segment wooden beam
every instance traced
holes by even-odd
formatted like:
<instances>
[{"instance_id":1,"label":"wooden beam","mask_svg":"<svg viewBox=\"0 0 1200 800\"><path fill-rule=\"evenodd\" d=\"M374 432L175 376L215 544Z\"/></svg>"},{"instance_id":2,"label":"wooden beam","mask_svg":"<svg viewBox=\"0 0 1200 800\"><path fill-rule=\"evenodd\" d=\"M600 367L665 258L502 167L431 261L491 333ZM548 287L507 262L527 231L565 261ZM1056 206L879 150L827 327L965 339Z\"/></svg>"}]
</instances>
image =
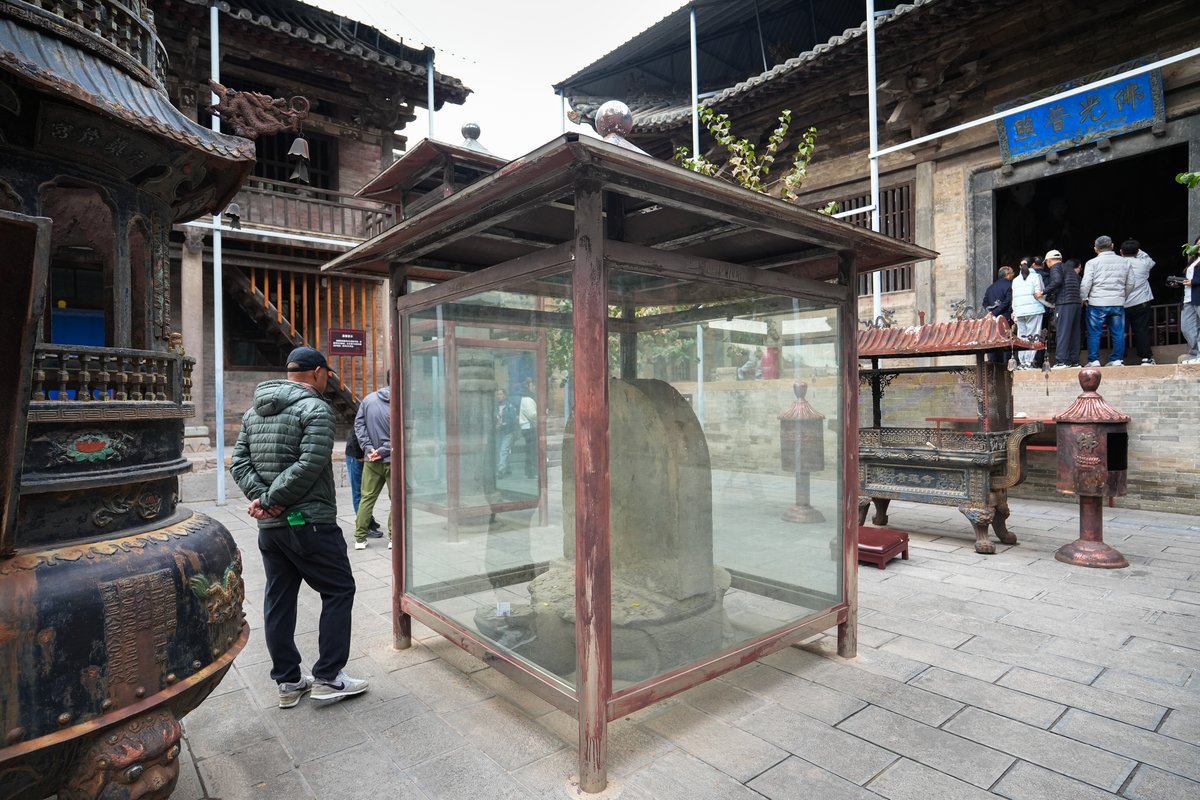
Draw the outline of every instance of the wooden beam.
<instances>
[{"instance_id":1,"label":"wooden beam","mask_svg":"<svg viewBox=\"0 0 1200 800\"><path fill-rule=\"evenodd\" d=\"M757 292L777 292L793 296L812 296L835 302L845 299L846 290L825 282L792 277L765 270L758 270L738 264L693 256L661 251L620 242L608 242L606 259L610 265L653 272L659 274L741 288Z\"/></svg>"}]
</instances>

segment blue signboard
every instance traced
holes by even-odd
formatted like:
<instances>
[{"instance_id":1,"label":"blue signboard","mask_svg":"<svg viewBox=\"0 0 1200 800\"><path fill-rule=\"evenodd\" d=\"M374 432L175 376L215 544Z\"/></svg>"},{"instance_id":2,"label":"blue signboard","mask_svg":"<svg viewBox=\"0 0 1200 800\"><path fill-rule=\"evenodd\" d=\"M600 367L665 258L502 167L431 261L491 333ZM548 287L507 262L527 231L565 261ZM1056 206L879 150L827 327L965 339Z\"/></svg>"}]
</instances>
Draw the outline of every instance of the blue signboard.
<instances>
[{"instance_id":1,"label":"blue signboard","mask_svg":"<svg viewBox=\"0 0 1200 800\"><path fill-rule=\"evenodd\" d=\"M1148 127L1165 121L1161 70L1152 70L1093 89L1069 95L1025 111L1007 116L996 122L1003 163L1012 163L1075 147L1089 142ZM998 107L997 111L1024 105L1041 97L1050 97L1137 67L1142 61L1122 65L1060 85Z\"/></svg>"}]
</instances>

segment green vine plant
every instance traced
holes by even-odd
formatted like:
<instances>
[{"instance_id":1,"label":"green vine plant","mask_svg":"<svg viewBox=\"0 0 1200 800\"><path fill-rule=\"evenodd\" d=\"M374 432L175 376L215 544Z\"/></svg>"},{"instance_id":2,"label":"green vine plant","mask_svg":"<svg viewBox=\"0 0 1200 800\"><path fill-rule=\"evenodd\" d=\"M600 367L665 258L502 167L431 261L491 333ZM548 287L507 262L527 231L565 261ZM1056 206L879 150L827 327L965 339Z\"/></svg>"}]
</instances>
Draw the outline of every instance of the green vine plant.
<instances>
[{"instance_id":1,"label":"green vine plant","mask_svg":"<svg viewBox=\"0 0 1200 800\"><path fill-rule=\"evenodd\" d=\"M714 140L728 152L729 156L723 165L710 161L700 154L692 155L686 146L677 148L674 159L685 168L710 177L726 178L725 171L729 170L727 179L749 190L764 194L768 193L770 173L791 126L791 110L783 110L761 153L749 139L735 137L731 132L731 123L728 114L718 114L712 106L700 108L700 118ZM807 176L815 145L817 132L816 127L809 127L799 138L791 167L778 183L779 198L794 203L798 200L800 187ZM837 204L829 204L821 213L835 213L826 209Z\"/></svg>"},{"instance_id":2,"label":"green vine plant","mask_svg":"<svg viewBox=\"0 0 1200 800\"><path fill-rule=\"evenodd\" d=\"M1189 189L1195 189L1200 187L1200 172L1185 172L1177 175L1175 180ZM1192 242L1187 242L1182 247L1183 256L1190 258L1200 254L1200 246Z\"/></svg>"}]
</instances>

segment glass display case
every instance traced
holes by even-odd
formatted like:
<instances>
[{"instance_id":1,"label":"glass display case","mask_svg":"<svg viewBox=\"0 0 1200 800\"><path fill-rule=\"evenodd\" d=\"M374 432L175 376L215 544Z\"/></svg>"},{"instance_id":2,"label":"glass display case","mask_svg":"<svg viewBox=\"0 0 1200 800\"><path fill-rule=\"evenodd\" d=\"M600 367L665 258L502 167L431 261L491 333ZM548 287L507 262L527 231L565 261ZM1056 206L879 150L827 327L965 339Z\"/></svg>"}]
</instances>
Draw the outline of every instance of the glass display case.
<instances>
[{"instance_id":1,"label":"glass display case","mask_svg":"<svg viewBox=\"0 0 1200 800\"><path fill-rule=\"evenodd\" d=\"M856 489L857 373L854 346L856 264L873 268L933 254L601 142L567 134L327 265L330 270L390 272L395 293L394 352L404 391L392 407L401 467L393 471L393 495L399 498L394 565L396 647L407 647L414 617L579 720L579 780L584 792L604 789L608 722L834 626L842 656L856 653ZM515 391L531 444L513 444L504 476L498 390ZM782 460L780 412L796 400L802 382L817 419ZM808 513L796 518L797 465L803 465ZM527 479L519 447L532 449L537 477ZM465 522L449 540L446 508Z\"/></svg>"}]
</instances>

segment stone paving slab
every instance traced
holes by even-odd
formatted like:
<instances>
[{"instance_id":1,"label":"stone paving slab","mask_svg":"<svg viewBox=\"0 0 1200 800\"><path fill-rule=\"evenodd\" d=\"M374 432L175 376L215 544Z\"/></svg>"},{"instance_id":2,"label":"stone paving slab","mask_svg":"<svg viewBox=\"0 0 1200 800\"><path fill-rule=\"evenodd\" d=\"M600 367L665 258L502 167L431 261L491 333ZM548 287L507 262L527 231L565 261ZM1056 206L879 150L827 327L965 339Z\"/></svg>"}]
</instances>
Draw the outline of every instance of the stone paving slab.
<instances>
[{"instance_id":1,"label":"stone paving slab","mask_svg":"<svg viewBox=\"0 0 1200 800\"><path fill-rule=\"evenodd\" d=\"M1132 568L1115 571L1083 570L1053 560L1054 551L1078 532L1073 505L1014 499L1010 526L1023 542L987 558L973 552L972 537L955 510L892 502L890 524L912 533L911 559L861 573L862 634L858 658L838 659L834 636L822 635L615 722L610 727L610 788L596 800L920 799L1102 800L1200 800L1200 527L1193 516L1106 508L1106 537L1130 557ZM401 652L391 648L391 570L388 550L382 545L349 553L358 585L349 673L371 679L369 693L326 707L306 699L294 709L279 710L261 634L262 570L254 531L240 504L200 509L228 526L243 550L251 640L213 696L185 720L179 800L303 799L336 800L481 800L578 799L575 720L416 623L413 647ZM305 587L300 596L297 644L307 659L315 658L320 599ZM340 508L350 508L348 490L341 489ZM351 519L339 519L349 539Z\"/></svg>"}]
</instances>

